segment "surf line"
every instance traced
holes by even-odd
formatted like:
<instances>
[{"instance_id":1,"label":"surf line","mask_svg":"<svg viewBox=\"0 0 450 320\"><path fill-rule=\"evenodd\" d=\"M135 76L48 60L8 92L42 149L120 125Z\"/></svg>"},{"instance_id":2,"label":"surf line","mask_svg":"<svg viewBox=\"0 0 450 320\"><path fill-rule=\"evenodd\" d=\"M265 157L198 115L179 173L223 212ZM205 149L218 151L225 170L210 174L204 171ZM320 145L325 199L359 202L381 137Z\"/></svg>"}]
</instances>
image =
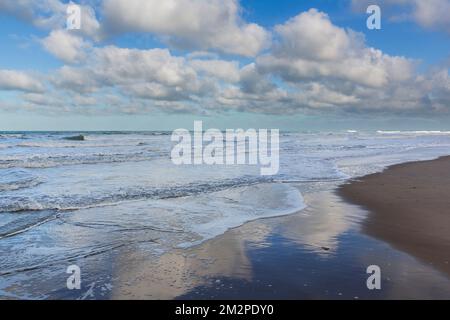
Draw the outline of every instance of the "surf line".
<instances>
[{"instance_id":1,"label":"surf line","mask_svg":"<svg viewBox=\"0 0 450 320\"><path fill-rule=\"evenodd\" d=\"M172 148L171 155L171 160L176 165L260 165L260 174L264 176L277 174L279 170L279 129L270 129L270 136L268 129L249 129L245 131L242 129L226 129L224 134L220 129L209 129L204 132L202 121L194 121L194 130L193 137L189 130L185 129L178 129L174 130L171 137L171 141L178 143Z\"/></svg>"}]
</instances>

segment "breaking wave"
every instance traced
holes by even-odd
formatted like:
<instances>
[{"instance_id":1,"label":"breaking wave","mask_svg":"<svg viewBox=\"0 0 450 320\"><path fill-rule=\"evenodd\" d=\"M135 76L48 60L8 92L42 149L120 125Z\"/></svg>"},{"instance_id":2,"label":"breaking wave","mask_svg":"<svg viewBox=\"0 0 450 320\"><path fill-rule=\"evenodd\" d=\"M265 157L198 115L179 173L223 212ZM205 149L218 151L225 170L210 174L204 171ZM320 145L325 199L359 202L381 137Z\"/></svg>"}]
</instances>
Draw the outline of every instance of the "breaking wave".
<instances>
[{"instance_id":1,"label":"breaking wave","mask_svg":"<svg viewBox=\"0 0 450 320\"><path fill-rule=\"evenodd\" d=\"M42 177L32 173L29 171L22 169L4 169L6 170L1 170L0 175L0 192L5 191L10 191L33 187L38 185L44 182L44 179Z\"/></svg>"},{"instance_id":2,"label":"breaking wave","mask_svg":"<svg viewBox=\"0 0 450 320\"><path fill-rule=\"evenodd\" d=\"M41 195L34 197L7 195L0 196L0 213L6 213L31 211L54 210L71 210L84 209L94 207L115 205L125 201L129 201L147 199L163 199L183 197L199 194L215 192L231 188L253 185L259 183L272 181L271 178L249 176L235 179L231 179L214 182L195 183L165 188L152 188L138 187L121 190L108 194L70 195L57 198L49 195Z\"/></svg>"},{"instance_id":3,"label":"breaking wave","mask_svg":"<svg viewBox=\"0 0 450 320\"><path fill-rule=\"evenodd\" d=\"M131 153L101 153L89 154L67 155L52 155L46 154L30 155L26 157L20 156L9 156L0 158L0 168L14 168L18 167L23 168L48 168L60 166L88 164L94 164L107 163L147 161L164 155L164 153L145 150L146 151L142 151Z\"/></svg>"}]
</instances>

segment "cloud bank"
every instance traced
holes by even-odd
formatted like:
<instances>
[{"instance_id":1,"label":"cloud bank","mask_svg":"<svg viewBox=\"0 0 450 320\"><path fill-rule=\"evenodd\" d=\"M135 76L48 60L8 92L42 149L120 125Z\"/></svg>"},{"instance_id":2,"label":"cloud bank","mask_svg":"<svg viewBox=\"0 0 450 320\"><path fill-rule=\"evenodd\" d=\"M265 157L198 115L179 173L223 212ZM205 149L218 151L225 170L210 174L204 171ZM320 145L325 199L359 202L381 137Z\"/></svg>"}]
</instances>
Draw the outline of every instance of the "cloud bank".
<instances>
[{"instance_id":1,"label":"cloud bank","mask_svg":"<svg viewBox=\"0 0 450 320\"><path fill-rule=\"evenodd\" d=\"M313 9L303 12L269 29L244 20L242 16L242 9L237 1L169 0L165 1L107 0L94 9L87 4L83 5L82 30L64 30L65 5L56 0L46 0L46 7L27 0L16 2L5 0L0 4L0 10L14 15L44 29L50 28L48 35L39 40L41 47L64 64L37 77L20 71L0 70L0 90L16 91L21 107L48 112L113 113L137 114L157 111L208 114L232 110L271 114L292 114L306 112L331 112L449 113L450 109L450 79L447 65L424 74L417 71L418 62L406 57L389 55L367 45L363 34L335 25L326 13ZM384 0L387 6L409 6L408 16L425 27L446 30L448 21L435 11L447 7L449 1L412 2L400 0ZM163 41L168 47L144 49L121 47L114 44L105 45L105 40L125 34L149 34ZM365 5L365 1L352 0L354 10Z\"/></svg>"}]
</instances>

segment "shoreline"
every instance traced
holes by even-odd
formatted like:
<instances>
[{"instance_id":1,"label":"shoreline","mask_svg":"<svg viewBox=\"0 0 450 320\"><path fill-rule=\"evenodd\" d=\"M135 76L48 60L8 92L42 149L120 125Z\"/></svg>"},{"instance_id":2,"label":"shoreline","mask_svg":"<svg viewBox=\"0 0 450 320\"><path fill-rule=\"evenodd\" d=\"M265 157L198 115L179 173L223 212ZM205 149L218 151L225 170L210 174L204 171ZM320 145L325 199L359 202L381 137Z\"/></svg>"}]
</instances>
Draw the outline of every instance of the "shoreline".
<instances>
[{"instance_id":1,"label":"shoreline","mask_svg":"<svg viewBox=\"0 0 450 320\"><path fill-rule=\"evenodd\" d=\"M420 162L410 162L389 167L379 173L347 181L347 185L335 185L324 190L306 192L302 184L291 184L303 194L307 207L295 213L273 217L260 218L228 230L220 235L188 248L174 248L157 254L151 253L158 239L143 243L135 242L109 249L103 252L74 259L69 262L82 267L82 289L70 291L66 289L67 272L67 261L57 261L41 268L7 275L0 282L0 299L36 298L41 299L226 299L332 299L450 299L450 276L435 261L431 261L385 237L369 232L368 226L373 225L375 213L367 206L343 197L339 191L343 188L358 185L357 190L368 192L359 185L370 176L381 176L398 167L407 167L407 176L427 177L433 182L447 178L445 174L426 175L423 170L411 171L410 166ZM50 239L59 240L63 235L81 233L87 237L91 231L94 240L104 243L112 233L67 223L103 218L98 212L79 212L61 220L57 219L8 240L18 243L25 241L28 236L41 237L47 245ZM368 275L366 270L369 265L378 265L382 271L382 290L368 290L366 283ZM375 185L383 200L387 188ZM442 170L450 169L450 157L446 157ZM438 160L423 161L433 167ZM402 233L406 241L412 239Z\"/></svg>"},{"instance_id":2,"label":"shoreline","mask_svg":"<svg viewBox=\"0 0 450 320\"><path fill-rule=\"evenodd\" d=\"M193 247L173 249L158 255L150 254L148 250L151 243L136 243L106 251L99 255L92 255L75 259L69 263L79 265L82 270L82 290L66 290L66 261L57 262L46 267L4 276L0 284L0 299L111 299L115 300L130 299L261 299L265 300L282 299L346 299L450 299L450 278L434 268L391 246L385 242L366 235L361 230L361 225L368 215L367 211L342 199L334 190L309 193L304 195L308 207L294 214L255 220L229 230L223 234ZM368 290L366 286L367 276L366 267L374 264L379 265L382 270L382 290ZM62 223L56 220L31 231L36 234L53 234Z\"/></svg>"},{"instance_id":3,"label":"shoreline","mask_svg":"<svg viewBox=\"0 0 450 320\"><path fill-rule=\"evenodd\" d=\"M360 230L368 212L346 201L331 190L304 195L309 207L301 211L285 216L254 220L194 247L167 253L155 260L146 258L145 254L135 261L135 254L122 256L124 264L117 266L115 288L111 294L112 299L226 299L260 299L264 300L279 299L329 299L333 300L382 299L450 299L450 279L438 270L391 246L385 242L366 235ZM382 270L382 290L368 290L366 286L367 275L366 267L373 264L379 265ZM137 261L131 269L129 262Z\"/></svg>"},{"instance_id":4,"label":"shoreline","mask_svg":"<svg viewBox=\"0 0 450 320\"><path fill-rule=\"evenodd\" d=\"M362 232L377 239L387 242L395 248L411 255L443 272L449 277L450 273L450 156L444 156L434 160L418 161L394 165L387 168L383 171L352 180L338 187L337 192L344 199L369 211L368 217L362 222Z\"/></svg>"}]
</instances>

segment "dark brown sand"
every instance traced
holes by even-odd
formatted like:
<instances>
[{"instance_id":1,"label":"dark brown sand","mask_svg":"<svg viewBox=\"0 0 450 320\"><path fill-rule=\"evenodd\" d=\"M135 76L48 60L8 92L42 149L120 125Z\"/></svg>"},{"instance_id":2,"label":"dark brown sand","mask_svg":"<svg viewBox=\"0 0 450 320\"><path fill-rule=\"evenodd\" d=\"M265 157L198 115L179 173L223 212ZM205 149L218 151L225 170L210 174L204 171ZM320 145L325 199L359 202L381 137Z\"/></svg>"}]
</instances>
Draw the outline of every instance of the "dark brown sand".
<instances>
[{"instance_id":1,"label":"dark brown sand","mask_svg":"<svg viewBox=\"0 0 450 320\"><path fill-rule=\"evenodd\" d=\"M363 231L369 235L389 243L396 248L406 252L450 275L450 157L443 157L436 160L410 163L392 166L381 173L373 174L354 181L341 187L339 193L346 199L367 209L371 212L363 227Z\"/></svg>"}]
</instances>

